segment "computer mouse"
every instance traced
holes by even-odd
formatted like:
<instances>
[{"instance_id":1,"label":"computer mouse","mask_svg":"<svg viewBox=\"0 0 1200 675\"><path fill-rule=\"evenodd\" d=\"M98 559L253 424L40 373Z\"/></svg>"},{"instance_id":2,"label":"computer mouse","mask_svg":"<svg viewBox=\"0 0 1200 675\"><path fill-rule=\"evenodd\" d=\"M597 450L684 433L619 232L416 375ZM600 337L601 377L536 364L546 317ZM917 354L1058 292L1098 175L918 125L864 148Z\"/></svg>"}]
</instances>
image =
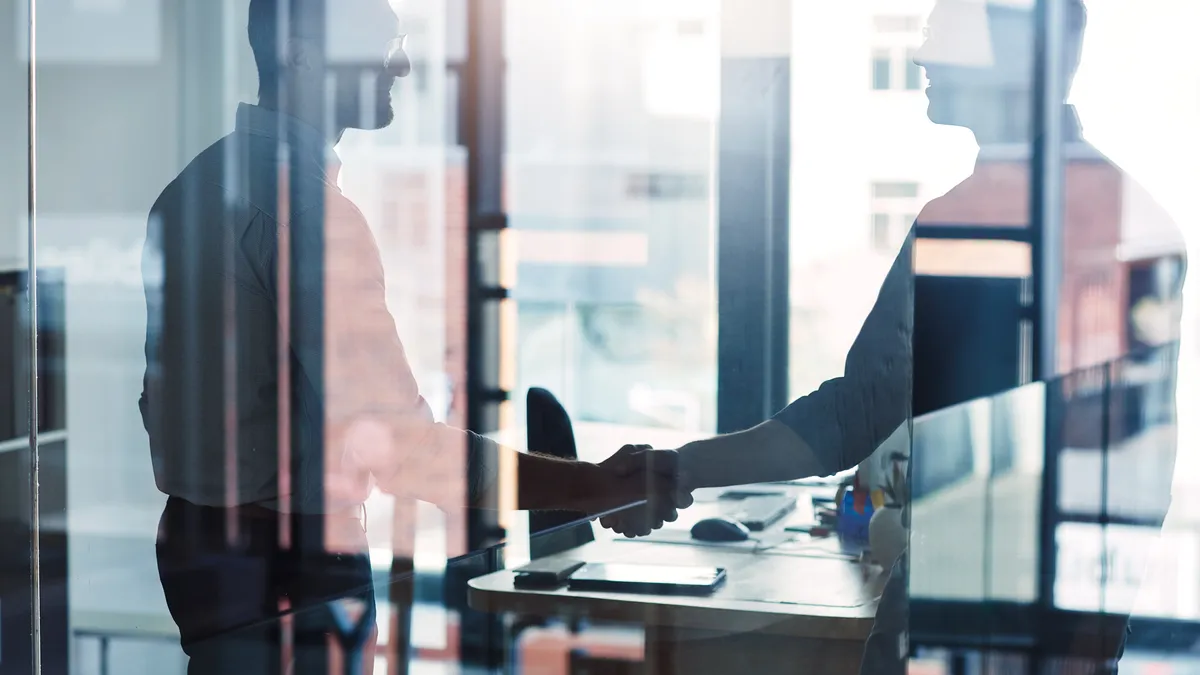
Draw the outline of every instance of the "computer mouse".
<instances>
[{"instance_id":1,"label":"computer mouse","mask_svg":"<svg viewBox=\"0 0 1200 675\"><path fill-rule=\"evenodd\" d=\"M750 530L739 522L719 517L714 517L698 521L691 529L692 538L699 541L712 542L736 542L745 541L750 538Z\"/></svg>"}]
</instances>

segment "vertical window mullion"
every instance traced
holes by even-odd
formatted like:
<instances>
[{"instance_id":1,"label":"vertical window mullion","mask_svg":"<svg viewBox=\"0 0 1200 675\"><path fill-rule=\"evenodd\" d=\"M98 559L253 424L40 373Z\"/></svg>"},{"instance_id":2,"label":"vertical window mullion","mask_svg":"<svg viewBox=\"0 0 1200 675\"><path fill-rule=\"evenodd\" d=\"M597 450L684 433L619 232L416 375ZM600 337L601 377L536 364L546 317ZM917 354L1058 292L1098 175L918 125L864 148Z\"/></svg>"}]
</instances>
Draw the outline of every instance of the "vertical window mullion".
<instances>
[{"instance_id":1,"label":"vertical window mullion","mask_svg":"<svg viewBox=\"0 0 1200 675\"><path fill-rule=\"evenodd\" d=\"M717 236L718 360L717 423L719 433L747 428L761 422L787 403L787 352L789 311L789 243L790 107L790 55L721 59L721 113L719 123L717 162Z\"/></svg>"}]
</instances>

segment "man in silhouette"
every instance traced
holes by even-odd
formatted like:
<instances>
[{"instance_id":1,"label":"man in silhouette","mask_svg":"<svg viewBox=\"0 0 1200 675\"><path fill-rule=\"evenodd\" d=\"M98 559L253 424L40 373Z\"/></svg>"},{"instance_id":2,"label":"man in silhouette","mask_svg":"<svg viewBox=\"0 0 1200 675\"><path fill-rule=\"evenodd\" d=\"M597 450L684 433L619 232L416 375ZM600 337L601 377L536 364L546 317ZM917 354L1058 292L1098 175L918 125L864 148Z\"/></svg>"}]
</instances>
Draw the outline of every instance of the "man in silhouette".
<instances>
[{"instance_id":1,"label":"man in silhouette","mask_svg":"<svg viewBox=\"0 0 1200 675\"><path fill-rule=\"evenodd\" d=\"M683 488L712 487L827 475L857 467L866 474L866 488L879 486L876 450L892 436L910 440L914 378L942 379L939 363L914 363L913 343L934 326L914 323L914 304L932 321L952 326L956 337L942 347L944 359L966 355L978 373L992 358L988 341L971 334L970 323L986 320L991 307L977 307L975 317L952 316L915 291L914 274L950 272L964 276L1029 277L1029 249L995 242L920 240L921 225L1029 228L1032 175L1035 30L1032 10L983 0L939 0L929 18L926 40L914 59L928 73L928 116L933 123L970 129L981 149L974 174L924 208L883 283L878 298L847 355L844 376L827 381L755 428L685 445L678 450ZM1168 392L1158 400L1155 420L1173 423L1175 347L1179 332L1179 315L1161 312L1155 337L1131 342L1124 334L1125 297L1131 268L1152 265L1168 305L1176 307L1183 279L1183 239L1170 219L1121 171L1083 140L1075 110L1064 102L1059 110L1064 127L1063 150L1067 157L1064 186L1062 286L1058 304L1058 362L1047 369L1054 376L1120 358L1140 346L1151 348L1164 376L1149 388ZM895 564L861 663L862 673L905 673L908 650L907 554ZM1126 495L1148 494L1144 516L1152 528L1166 516L1158 497L1169 494L1175 447L1173 432L1153 437L1147 456L1161 460L1147 480L1119 491ZM1124 634L1086 635L1082 630L1069 654L1081 672L1109 672L1123 651ZM1066 44L1063 76L1069 85L1080 61L1086 12L1081 0L1064 0ZM974 398L953 390L940 392L943 407ZM1107 608L1110 613L1127 614L1130 608ZM1095 483L1096 472L1078 480ZM620 522L601 520L619 531Z\"/></svg>"},{"instance_id":2,"label":"man in silhouette","mask_svg":"<svg viewBox=\"0 0 1200 675\"><path fill-rule=\"evenodd\" d=\"M165 188L150 211L143 266L148 313L144 389L139 405L148 432L156 484L169 497L161 522L157 556L164 592L193 673L278 672L279 642L261 622L291 610L342 598L372 618L374 604L361 508L373 485L401 499L422 499L452 510L495 504L500 455L510 452L518 473L519 509L568 509L592 514L649 498L651 503L622 518L631 533L647 532L690 502L690 495L673 493L674 453L627 446L601 465L514 452L476 434L437 423L418 389L385 301L385 277L379 251L364 216L337 188L339 163L332 149L347 128L381 129L393 121L391 85L411 68L389 0L251 0L247 30L260 77L259 103L239 106L235 131L201 153ZM477 482L463 486L469 465Z\"/></svg>"}]
</instances>

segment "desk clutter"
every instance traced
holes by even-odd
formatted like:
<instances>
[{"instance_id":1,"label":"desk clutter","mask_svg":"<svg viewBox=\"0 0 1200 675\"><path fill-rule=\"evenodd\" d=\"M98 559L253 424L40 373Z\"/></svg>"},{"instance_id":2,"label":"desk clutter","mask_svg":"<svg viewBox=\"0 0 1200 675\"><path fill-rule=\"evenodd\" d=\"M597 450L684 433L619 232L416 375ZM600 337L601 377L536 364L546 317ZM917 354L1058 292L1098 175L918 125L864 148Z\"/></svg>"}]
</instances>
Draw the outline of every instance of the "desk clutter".
<instances>
[{"instance_id":1,"label":"desk clutter","mask_svg":"<svg viewBox=\"0 0 1200 675\"><path fill-rule=\"evenodd\" d=\"M818 486L764 485L747 488L697 491L695 505L680 513L679 520L637 540L647 542L722 548L772 554L876 562L870 551L872 524L876 520L878 498L857 494L852 486ZM907 536L905 531L900 531L899 543L902 548ZM885 568L890 566L890 560L881 562ZM888 541L896 543L897 536Z\"/></svg>"},{"instance_id":2,"label":"desk clutter","mask_svg":"<svg viewBox=\"0 0 1200 675\"><path fill-rule=\"evenodd\" d=\"M517 591L546 594L560 602L575 598L582 603L599 598L620 598L628 602L684 602L701 598L722 602L744 602L845 609L864 607L873 602L879 590L872 581L879 575L853 557L841 556L831 550L824 553L764 555L743 549L693 545L666 545L641 539L620 539L607 542L598 541L565 554L546 559L567 566L589 561L573 573L590 578L601 576L616 582L602 587L570 579L554 587L525 588L516 580L520 568L508 571L511 587ZM664 583L679 584L677 588L655 587ZM836 544L837 537L825 539L826 544ZM633 581L631 586L621 587L622 581Z\"/></svg>"},{"instance_id":3,"label":"desk clutter","mask_svg":"<svg viewBox=\"0 0 1200 675\"><path fill-rule=\"evenodd\" d=\"M800 486L783 484L697 491L695 505L681 512L678 520L643 538L600 540L534 560L530 565L507 571L507 592L501 580L497 592L535 593L559 603L619 602L634 605L695 602L714 603L752 603L758 612L802 613L815 611L850 617L871 611L881 589L879 566L869 564L868 538L873 515L879 511L869 498L854 495L851 486Z\"/></svg>"}]
</instances>

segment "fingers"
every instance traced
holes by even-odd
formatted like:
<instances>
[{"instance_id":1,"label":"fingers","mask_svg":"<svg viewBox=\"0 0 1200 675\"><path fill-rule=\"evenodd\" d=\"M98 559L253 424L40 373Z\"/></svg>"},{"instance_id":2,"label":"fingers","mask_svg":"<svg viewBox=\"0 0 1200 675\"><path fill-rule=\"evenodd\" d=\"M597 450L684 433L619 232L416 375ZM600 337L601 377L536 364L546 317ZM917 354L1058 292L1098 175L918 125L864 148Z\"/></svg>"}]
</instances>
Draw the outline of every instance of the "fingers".
<instances>
[{"instance_id":1,"label":"fingers","mask_svg":"<svg viewBox=\"0 0 1200 675\"><path fill-rule=\"evenodd\" d=\"M690 489L687 485L687 481L677 478L671 496L676 509L682 510L691 506L694 502L694 498Z\"/></svg>"},{"instance_id":2,"label":"fingers","mask_svg":"<svg viewBox=\"0 0 1200 675\"><path fill-rule=\"evenodd\" d=\"M628 538L634 538L649 535L652 531L662 528L666 523L678 521L678 510L691 504L691 494L686 495L687 499L683 501L683 507L676 503L673 486L661 486L662 478L652 481L652 490L645 503L629 507L617 513L611 514L600 519L602 526Z\"/></svg>"},{"instance_id":3,"label":"fingers","mask_svg":"<svg viewBox=\"0 0 1200 675\"><path fill-rule=\"evenodd\" d=\"M652 446L643 444L630 444L622 447L610 457L599 464L619 475L629 475L637 473L645 467L648 460L646 456L654 454Z\"/></svg>"},{"instance_id":4,"label":"fingers","mask_svg":"<svg viewBox=\"0 0 1200 675\"><path fill-rule=\"evenodd\" d=\"M663 526L663 520L657 517L649 510L643 508L637 510L641 512L632 514L623 534L628 538L633 538L647 535Z\"/></svg>"},{"instance_id":5,"label":"fingers","mask_svg":"<svg viewBox=\"0 0 1200 675\"><path fill-rule=\"evenodd\" d=\"M674 450L655 450L647 446L644 452L647 464L647 470L655 474L675 476L678 471L678 453Z\"/></svg>"},{"instance_id":6,"label":"fingers","mask_svg":"<svg viewBox=\"0 0 1200 675\"><path fill-rule=\"evenodd\" d=\"M610 457L599 464L617 477L622 485L617 491L621 494L616 503L622 498L629 499L624 503L645 500L643 504L600 518L601 526L630 538L644 536L668 523L678 520L678 511L692 505L694 500L683 478L679 473L679 454L673 450L655 450L652 446L643 444L630 444L622 447Z\"/></svg>"}]
</instances>

